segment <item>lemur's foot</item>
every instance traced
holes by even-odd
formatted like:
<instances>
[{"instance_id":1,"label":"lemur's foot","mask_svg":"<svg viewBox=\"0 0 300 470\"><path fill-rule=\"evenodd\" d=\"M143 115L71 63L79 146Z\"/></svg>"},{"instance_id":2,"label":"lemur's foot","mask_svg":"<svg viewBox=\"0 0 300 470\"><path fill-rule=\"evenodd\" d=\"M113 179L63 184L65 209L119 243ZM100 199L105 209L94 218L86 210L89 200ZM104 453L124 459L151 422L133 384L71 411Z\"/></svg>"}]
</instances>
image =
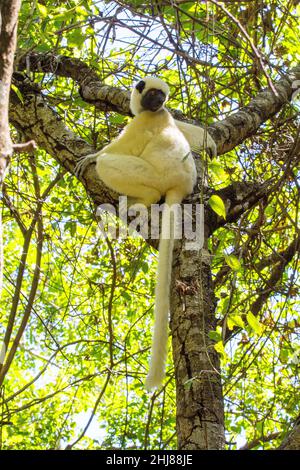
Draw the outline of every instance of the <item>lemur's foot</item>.
<instances>
[{"instance_id":1,"label":"lemur's foot","mask_svg":"<svg viewBox=\"0 0 300 470\"><path fill-rule=\"evenodd\" d=\"M99 153L98 151L98 153L87 155L80 157L78 160L75 168L74 171L75 176L78 177L82 175L86 170L89 164L94 163L96 163Z\"/></svg>"},{"instance_id":2,"label":"lemur's foot","mask_svg":"<svg viewBox=\"0 0 300 470\"><path fill-rule=\"evenodd\" d=\"M212 158L216 156L217 156L217 147L215 142L212 137L211 137L209 133L207 133L207 137L206 142L207 146L206 146L208 154Z\"/></svg>"}]
</instances>

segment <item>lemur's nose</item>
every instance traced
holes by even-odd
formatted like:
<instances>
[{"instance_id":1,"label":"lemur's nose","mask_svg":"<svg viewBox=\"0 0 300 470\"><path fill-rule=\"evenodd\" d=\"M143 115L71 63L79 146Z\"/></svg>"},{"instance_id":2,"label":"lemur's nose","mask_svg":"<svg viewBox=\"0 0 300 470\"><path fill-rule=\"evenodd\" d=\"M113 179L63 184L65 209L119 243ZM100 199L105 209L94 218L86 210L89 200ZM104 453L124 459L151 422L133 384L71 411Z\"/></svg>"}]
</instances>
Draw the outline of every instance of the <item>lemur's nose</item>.
<instances>
[{"instance_id":1,"label":"lemur's nose","mask_svg":"<svg viewBox=\"0 0 300 470\"><path fill-rule=\"evenodd\" d=\"M166 97L165 93L161 91L163 90L153 88L146 91L146 92L142 98L141 103L143 107L145 110L156 111L162 106L166 98Z\"/></svg>"}]
</instances>

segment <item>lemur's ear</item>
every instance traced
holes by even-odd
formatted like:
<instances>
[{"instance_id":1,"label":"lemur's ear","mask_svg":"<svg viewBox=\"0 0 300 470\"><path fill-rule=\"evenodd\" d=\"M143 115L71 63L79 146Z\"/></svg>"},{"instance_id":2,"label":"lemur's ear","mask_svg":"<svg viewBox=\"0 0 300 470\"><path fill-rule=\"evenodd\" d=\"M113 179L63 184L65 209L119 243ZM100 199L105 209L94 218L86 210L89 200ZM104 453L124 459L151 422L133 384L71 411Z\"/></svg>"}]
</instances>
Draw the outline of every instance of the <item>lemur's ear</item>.
<instances>
[{"instance_id":1,"label":"lemur's ear","mask_svg":"<svg viewBox=\"0 0 300 470\"><path fill-rule=\"evenodd\" d=\"M142 81L139 81L135 88L136 88L141 94L144 89L146 85L145 81L141 80Z\"/></svg>"}]
</instances>

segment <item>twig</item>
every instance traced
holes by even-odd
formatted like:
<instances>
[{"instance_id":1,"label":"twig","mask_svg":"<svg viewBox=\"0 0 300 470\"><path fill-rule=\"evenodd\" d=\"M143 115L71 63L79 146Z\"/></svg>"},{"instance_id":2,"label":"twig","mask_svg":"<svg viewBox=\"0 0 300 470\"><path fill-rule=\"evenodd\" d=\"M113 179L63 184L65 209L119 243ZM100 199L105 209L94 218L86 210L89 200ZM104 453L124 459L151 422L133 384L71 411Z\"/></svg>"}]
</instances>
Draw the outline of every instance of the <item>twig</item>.
<instances>
[{"instance_id":1,"label":"twig","mask_svg":"<svg viewBox=\"0 0 300 470\"><path fill-rule=\"evenodd\" d=\"M261 443L269 442L279 437L282 433L280 432L275 432L265 436L261 436L258 438L256 438L249 442L245 444L240 448L237 450L248 450L253 449L253 448L258 446Z\"/></svg>"},{"instance_id":2,"label":"twig","mask_svg":"<svg viewBox=\"0 0 300 470\"><path fill-rule=\"evenodd\" d=\"M23 143L21 143L13 144L13 151L17 153L29 153L34 151L37 149L37 145L35 141L34 140L30 140L30 141Z\"/></svg>"},{"instance_id":3,"label":"twig","mask_svg":"<svg viewBox=\"0 0 300 470\"><path fill-rule=\"evenodd\" d=\"M40 188L38 177L34 163L30 160L30 165L32 170L35 193L38 200L35 214L32 223L34 227L36 221L37 223L37 234L36 257L35 267L30 291L27 304L24 310L24 314L10 350L0 372L0 386L2 385L4 378L10 367L26 327L29 320L32 309L32 307L36 294L39 282L41 270L42 251L43 243L43 231L42 206ZM8 330L12 333L13 326L13 322L10 322L9 327L7 328L6 335ZM6 337L4 344L7 349L8 348L9 342ZM30 241L32 233L29 228L28 234L29 233L28 241ZM15 314L12 318L15 319ZM18 299L19 301L19 294Z\"/></svg>"},{"instance_id":4,"label":"twig","mask_svg":"<svg viewBox=\"0 0 300 470\"><path fill-rule=\"evenodd\" d=\"M97 399L95 403L91 414L86 425L78 438L72 443L67 445L65 450L70 450L85 436L86 432L90 425L94 417L97 410L99 404L105 392L109 382L111 375L111 371L108 371L107 375L106 380L100 393L99 394Z\"/></svg>"}]
</instances>

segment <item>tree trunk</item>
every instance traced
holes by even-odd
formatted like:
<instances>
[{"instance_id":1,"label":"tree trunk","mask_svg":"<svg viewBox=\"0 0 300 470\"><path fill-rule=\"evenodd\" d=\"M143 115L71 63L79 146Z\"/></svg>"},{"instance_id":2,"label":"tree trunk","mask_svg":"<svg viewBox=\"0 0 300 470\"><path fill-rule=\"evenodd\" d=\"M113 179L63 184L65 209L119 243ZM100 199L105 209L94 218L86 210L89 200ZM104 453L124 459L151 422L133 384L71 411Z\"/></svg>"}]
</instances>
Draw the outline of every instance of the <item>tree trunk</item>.
<instances>
[{"instance_id":1,"label":"tree trunk","mask_svg":"<svg viewBox=\"0 0 300 470\"><path fill-rule=\"evenodd\" d=\"M9 97L13 68L14 56L16 45L16 37L18 16L21 0L1 0L0 3L0 190L1 192L5 172L8 162L13 150L12 146L12 142L10 137L8 113L9 107ZM0 211L0 296L2 291L3 277L3 264L2 221L2 214ZM5 346L2 346L1 355L5 352Z\"/></svg>"},{"instance_id":2,"label":"tree trunk","mask_svg":"<svg viewBox=\"0 0 300 470\"><path fill-rule=\"evenodd\" d=\"M171 309L172 313L171 324L173 351L173 357L175 369L177 401L177 425L178 449L196 450L217 449L222 449L224 445L224 413L219 359L212 341L209 337L209 331L214 330L216 321L214 316L215 306L212 287L209 252L204 248L198 252L184 250L184 241L179 242L174 252L173 281L171 291Z\"/></svg>"},{"instance_id":3,"label":"tree trunk","mask_svg":"<svg viewBox=\"0 0 300 470\"><path fill-rule=\"evenodd\" d=\"M7 159L12 155L12 143L10 137L8 119L9 96L10 90L11 80L13 69L14 54L16 45L16 37L18 16L21 0L1 0L0 5L0 186L1 186L7 164Z\"/></svg>"},{"instance_id":4,"label":"tree trunk","mask_svg":"<svg viewBox=\"0 0 300 470\"><path fill-rule=\"evenodd\" d=\"M199 248L203 245L201 249L194 250L188 249L189 240L185 238L184 229L182 239L175 242L173 262L171 293L171 326L176 386L177 418L177 429L178 449L195 450L223 449L225 441L224 428L224 409L219 356L208 333L216 328L215 303L211 274L211 256L207 248L207 241L210 230L207 224L207 213L203 221L204 211L197 221L195 202L199 204L203 176L202 159L195 157L198 175L198 183L191 198L193 202L193 212L194 230L198 237L203 233L203 240L199 239ZM207 192L208 188L204 183L203 193Z\"/></svg>"}]
</instances>

